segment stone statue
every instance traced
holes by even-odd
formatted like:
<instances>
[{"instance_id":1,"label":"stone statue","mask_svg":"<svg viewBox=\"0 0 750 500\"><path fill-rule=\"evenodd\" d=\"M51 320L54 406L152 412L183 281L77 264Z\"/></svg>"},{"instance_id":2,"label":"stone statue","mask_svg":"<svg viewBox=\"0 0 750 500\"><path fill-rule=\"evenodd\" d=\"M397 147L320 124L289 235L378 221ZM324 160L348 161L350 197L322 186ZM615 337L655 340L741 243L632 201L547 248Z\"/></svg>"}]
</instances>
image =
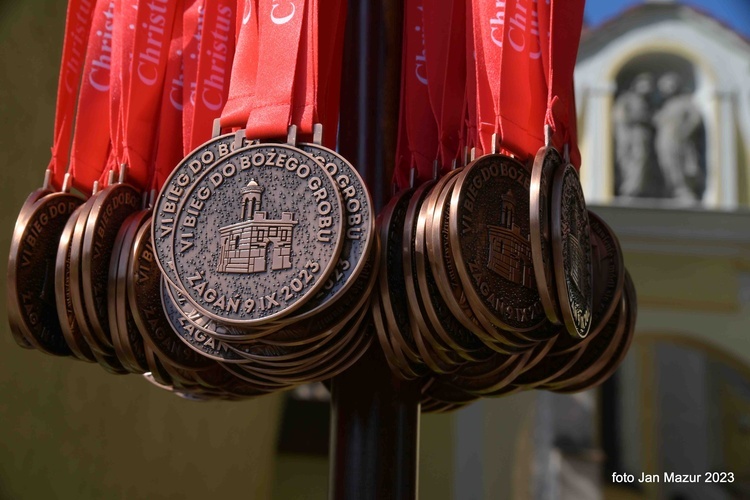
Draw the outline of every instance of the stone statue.
<instances>
[{"instance_id":1,"label":"stone statue","mask_svg":"<svg viewBox=\"0 0 750 500\"><path fill-rule=\"evenodd\" d=\"M656 132L655 147L659 166L665 182L666 196L685 201L699 201L702 197L705 186L706 169L705 164L704 129L702 117L690 94L684 92L681 78L677 73L667 72L659 78L657 86L663 104L653 117Z\"/></svg>"},{"instance_id":2,"label":"stone statue","mask_svg":"<svg viewBox=\"0 0 750 500\"><path fill-rule=\"evenodd\" d=\"M615 101L613 112L615 131L615 155L619 181L617 187L617 195L627 197L633 197L644 196L646 187L647 171L654 164L653 147L654 128L653 123L653 105L651 101L654 88L654 79L650 73L643 73L635 77L630 88L622 93Z\"/></svg>"}]
</instances>

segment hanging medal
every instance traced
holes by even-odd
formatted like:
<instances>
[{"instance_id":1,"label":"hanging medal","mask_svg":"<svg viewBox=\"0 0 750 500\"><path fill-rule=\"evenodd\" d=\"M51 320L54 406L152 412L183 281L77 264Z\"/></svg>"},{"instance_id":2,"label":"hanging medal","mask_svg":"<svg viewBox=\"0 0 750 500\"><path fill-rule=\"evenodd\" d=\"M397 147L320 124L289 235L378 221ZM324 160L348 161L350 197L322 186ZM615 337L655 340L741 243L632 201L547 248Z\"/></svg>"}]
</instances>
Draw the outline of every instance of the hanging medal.
<instances>
[{"instance_id":1,"label":"hanging medal","mask_svg":"<svg viewBox=\"0 0 750 500\"><path fill-rule=\"evenodd\" d=\"M33 347L52 355L68 355L72 353L65 340L55 310L55 261L57 246L68 218L84 200L67 192L70 187L70 176L66 175L78 88L84 66L84 61L93 12L90 2L74 1L69 3L67 12L65 34L59 81L51 162L47 170L43 188L32 192L25 202L17 220L9 253L8 274L8 314L11 330L16 341L20 346L28 348ZM62 189L53 193L49 189Z\"/></svg>"},{"instance_id":2,"label":"hanging medal","mask_svg":"<svg viewBox=\"0 0 750 500\"><path fill-rule=\"evenodd\" d=\"M268 143L250 146L225 158L202 173L187 187L179 205L171 250L178 283L186 298L204 315L226 324L249 328L283 317L301 306L323 287L338 258L343 240L342 202L332 177L308 155L290 144ZM306 5L290 4L283 13L279 5L261 1L258 12L259 56L256 87L263 90L250 103L245 137L284 137L293 118L294 79ZM258 273L264 273L263 280L258 279Z\"/></svg>"},{"instance_id":3,"label":"hanging medal","mask_svg":"<svg viewBox=\"0 0 750 500\"><path fill-rule=\"evenodd\" d=\"M529 239L528 203L530 175L523 164L511 157L497 154L486 154L473 162L459 175L452 194L450 212L451 252L468 301L476 316L509 332L529 332L541 326L545 320L535 281ZM514 95L512 86L504 87L505 82L513 79L505 58L512 52L512 60L518 59L515 48L510 45L509 37L512 30L505 19L512 18L512 12L498 12L488 2L472 2L471 11L476 62L475 67L477 131L479 143L485 153L495 153L500 142L506 147L505 138L506 110L501 111L501 97L507 94ZM522 56L524 68L535 61L533 51L527 50ZM522 346L514 334L498 337L512 346ZM543 99L546 94L545 88L528 99ZM525 34L531 38L532 30Z\"/></svg>"}]
</instances>

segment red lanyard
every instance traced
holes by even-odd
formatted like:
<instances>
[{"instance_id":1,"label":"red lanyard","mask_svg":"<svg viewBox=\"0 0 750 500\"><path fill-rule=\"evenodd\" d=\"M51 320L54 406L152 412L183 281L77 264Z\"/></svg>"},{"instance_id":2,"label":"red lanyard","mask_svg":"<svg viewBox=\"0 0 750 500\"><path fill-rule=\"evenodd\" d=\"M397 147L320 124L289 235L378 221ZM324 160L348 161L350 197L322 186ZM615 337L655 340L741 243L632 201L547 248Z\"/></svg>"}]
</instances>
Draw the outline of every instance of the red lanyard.
<instances>
[{"instance_id":1,"label":"red lanyard","mask_svg":"<svg viewBox=\"0 0 750 500\"><path fill-rule=\"evenodd\" d=\"M448 2L424 2L424 25L434 29L426 29L424 33L426 53L430 56L427 66L428 89L432 108L437 122L440 166L444 168L448 167L458 157L460 132L464 119L464 107L460 97L465 96L466 86L466 18L465 0L455 0Z\"/></svg>"},{"instance_id":2,"label":"red lanyard","mask_svg":"<svg viewBox=\"0 0 750 500\"><path fill-rule=\"evenodd\" d=\"M183 0L176 0L175 4L176 14L173 24L168 59L166 65L159 118L159 129L154 166L155 173L152 189L159 190L169 174L183 157L182 130L183 90L183 82L182 69L183 65L182 48L182 22Z\"/></svg>"},{"instance_id":3,"label":"red lanyard","mask_svg":"<svg viewBox=\"0 0 750 500\"><path fill-rule=\"evenodd\" d=\"M575 110L574 89L572 85L575 62L579 44L583 18L584 0L570 0L562 7L560 1L541 0L537 4L541 27L548 26L549 30L541 29L542 51L546 61L545 73L549 90L544 124L551 127L553 133L552 142L560 151L567 145L569 149L570 160L576 167L580 167L580 153L578 149L575 118Z\"/></svg>"},{"instance_id":4,"label":"red lanyard","mask_svg":"<svg viewBox=\"0 0 750 500\"><path fill-rule=\"evenodd\" d=\"M110 147L109 126L110 74L113 62L114 2L110 0L97 0L93 13L77 109L75 131L73 138L69 172L76 188L86 194L91 193L94 182L98 180L105 169Z\"/></svg>"},{"instance_id":5,"label":"red lanyard","mask_svg":"<svg viewBox=\"0 0 750 500\"><path fill-rule=\"evenodd\" d=\"M51 173L50 182L55 189L61 189L68 164L76 101L78 90L85 64L86 46L88 42L95 0L70 0L67 10L65 32L58 85L52 153L51 160L48 169Z\"/></svg>"},{"instance_id":6,"label":"red lanyard","mask_svg":"<svg viewBox=\"0 0 750 500\"><path fill-rule=\"evenodd\" d=\"M182 73L183 79L183 107L182 122L183 144L183 154L186 155L192 151L192 130L198 66L199 51L204 19L204 0L185 0L183 15L183 31L182 35L183 43L183 69Z\"/></svg>"},{"instance_id":7,"label":"red lanyard","mask_svg":"<svg viewBox=\"0 0 750 500\"><path fill-rule=\"evenodd\" d=\"M173 22L177 3L173 0L139 1L132 29L128 26L127 33L132 34L131 64L128 73L127 89L122 108L124 163L128 165L128 181L143 190L149 187L151 179L154 142L157 134L155 124L158 114L169 54Z\"/></svg>"},{"instance_id":8,"label":"red lanyard","mask_svg":"<svg viewBox=\"0 0 750 500\"><path fill-rule=\"evenodd\" d=\"M226 103L230 82L230 76L235 50L236 0L214 0L205 2L194 95L192 102L193 106L192 125L190 129L190 151L211 138L214 120L219 117Z\"/></svg>"},{"instance_id":9,"label":"red lanyard","mask_svg":"<svg viewBox=\"0 0 750 500\"><path fill-rule=\"evenodd\" d=\"M241 107L248 112L246 134L247 138L260 138L285 137L292 118L292 104L294 93L294 83L302 37L304 20L308 0L259 0L258 17L258 59L255 86L263 91L256 92L254 97L245 101ZM237 71L232 71L232 79L246 77Z\"/></svg>"},{"instance_id":10,"label":"red lanyard","mask_svg":"<svg viewBox=\"0 0 750 500\"><path fill-rule=\"evenodd\" d=\"M416 169L417 178L425 180L433 177L434 164L438 149L437 123L430 104L430 96L428 88L428 65L433 62L432 55L428 58L425 45L425 26L423 14L423 0L406 0L405 5L402 72L402 93L401 98L405 128L411 159L410 167Z\"/></svg>"}]
</instances>

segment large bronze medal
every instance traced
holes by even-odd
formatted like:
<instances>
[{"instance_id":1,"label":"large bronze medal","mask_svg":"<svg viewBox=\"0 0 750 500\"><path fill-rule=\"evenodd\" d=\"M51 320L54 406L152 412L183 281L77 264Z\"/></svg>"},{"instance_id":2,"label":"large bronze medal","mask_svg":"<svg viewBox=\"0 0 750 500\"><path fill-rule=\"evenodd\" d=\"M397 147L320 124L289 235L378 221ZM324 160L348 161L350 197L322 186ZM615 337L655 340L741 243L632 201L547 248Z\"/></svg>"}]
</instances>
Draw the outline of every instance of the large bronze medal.
<instances>
[{"instance_id":1,"label":"large bronze medal","mask_svg":"<svg viewBox=\"0 0 750 500\"><path fill-rule=\"evenodd\" d=\"M478 158L461 173L452 194L450 212L450 228L451 248L460 279L472 309L504 330L524 332L537 328L544 322L545 316L536 286L529 236L529 173L521 163L509 157L493 154Z\"/></svg>"},{"instance_id":2,"label":"large bronze medal","mask_svg":"<svg viewBox=\"0 0 750 500\"><path fill-rule=\"evenodd\" d=\"M593 277L589 221L583 193L577 173L571 164L556 171L553 187L551 217L552 248L556 275L557 293L564 322L569 333L575 337L584 338L588 333L592 324L593 302Z\"/></svg>"},{"instance_id":3,"label":"large bronze medal","mask_svg":"<svg viewBox=\"0 0 750 500\"><path fill-rule=\"evenodd\" d=\"M202 314L227 324L250 328L282 318L301 307L321 289L337 262L343 241L343 215L341 197L332 178L317 162L300 150L284 144L251 145L230 155L196 178L184 195L173 238L173 259L180 285L186 297Z\"/></svg>"},{"instance_id":4,"label":"large bronze medal","mask_svg":"<svg viewBox=\"0 0 750 500\"><path fill-rule=\"evenodd\" d=\"M549 321L555 324L561 323L554 277L554 266L552 260L552 255L550 225L550 207L551 191L555 172L564 166L563 158L552 146L541 148L537 153L533 163L530 187L530 239L534 268L534 274L542 305Z\"/></svg>"},{"instance_id":5,"label":"large bronze medal","mask_svg":"<svg viewBox=\"0 0 750 500\"><path fill-rule=\"evenodd\" d=\"M155 204L152 234L152 239L156 257L156 262L165 276L173 285L177 286L179 280L175 273L172 261L172 245L177 213L180 204L184 199L185 190L193 183L196 178L203 173L211 166L237 149L247 146L251 143L241 135L231 133L217 136L194 150L176 166L164 183Z\"/></svg>"},{"instance_id":6,"label":"large bronze medal","mask_svg":"<svg viewBox=\"0 0 750 500\"><path fill-rule=\"evenodd\" d=\"M17 254L20 250L20 243L22 234L26 231L25 227L27 223L33 205L41 198L52 192L46 188L39 188L30 193L24 202L19 212L15 225L11 243L11 249L9 253L9 264L7 280L9 286L18 286L12 283L10 274L16 271L10 269L11 262L21 262L22 258ZM33 345L26 339L18 324L20 320L21 312L17 302L13 297L14 294L8 293L7 298L7 305L9 324L14 339L19 346L28 349L32 349Z\"/></svg>"},{"instance_id":7,"label":"large bronze medal","mask_svg":"<svg viewBox=\"0 0 750 500\"><path fill-rule=\"evenodd\" d=\"M55 262L60 237L69 217L83 201L80 197L63 192L42 196L31 208L26 216L23 226L12 242L9 256L8 279L8 291L9 317L26 340L35 348L50 355L67 356L72 353L62 333L55 305Z\"/></svg>"}]
</instances>

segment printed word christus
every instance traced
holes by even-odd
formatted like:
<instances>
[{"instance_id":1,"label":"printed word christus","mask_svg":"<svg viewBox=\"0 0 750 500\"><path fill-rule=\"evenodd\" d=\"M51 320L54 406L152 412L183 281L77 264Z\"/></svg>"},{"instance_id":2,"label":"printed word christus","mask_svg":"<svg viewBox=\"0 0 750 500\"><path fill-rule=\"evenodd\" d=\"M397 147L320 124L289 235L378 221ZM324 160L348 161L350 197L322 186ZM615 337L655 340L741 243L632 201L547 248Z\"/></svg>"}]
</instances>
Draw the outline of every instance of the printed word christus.
<instances>
[{"instance_id":1,"label":"printed word christus","mask_svg":"<svg viewBox=\"0 0 750 500\"><path fill-rule=\"evenodd\" d=\"M75 14L73 18L74 23L70 31L70 37L71 47L70 56L65 64L65 71L63 79L67 93L77 90L81 71L85 55L86 47L86 38L88 34L87 26L87 19L91 16L92 4L92 0L82 0L79 4L79 9Z\"/></svg>"},{"instance_id":2,"label":"printed word christus","mask_svg":"<svg viewBox=\"0 0 750 500\"><path fill-rule=\"evenodd\" d=\"M112 34L114 26L114 2L110 2L103 14L103 18L98 19L98 25L100 29L96 30L96 35L101 39L97 52L98 56L92 60L91 69L88 78L90 85L99 92L107 92L109 88L110 73L112 56Z\"/></svg>"},{"instance_id":3,"label":"printed word christus","mask_svg":"<svg viewBox=\"0 0 750 500\"><path fill-rule=\"evenodd\" d=\"M158 81L159 67L163 62L164 57L167 53L164 49L166 36L165 31L167 20L166 16L169 0L153 0L144 6L147 8L146 18L141 27L146 30L146 47L135 55L136 61L136 71L140 81L146 85L151 86L155 85ZM144 35L139 33L139 37Z\"/></svg>"},{"instance_id":4,"label":"printed word christus","mask_svg":"<svg viewBox=\"0 0 750 500\"><path fill-rule=\"evenodd\" d=\"M229 46L231 31L231 25L234 21L234 17L232 7L228 5L218 5L215 26L209 26L210 30L202 36L202 43L209 43L209 48L204 54L211 58L207 76L202 81L201 99L204 106L213 111L219 111L224 105L224 92L227 82Z\"/></svg>"},{"instance_id":5,"label":"printed word christus","mask_svg":"<svg viewBox=\"0 0 750 500\"><path fill-rule=\"evenodd\" d=\"M491 38L494 44L502 48L504 39L500 34L504 32L507 40L512 49L518 52L527 52L530 59L538 59L541 55L541 51L539 35L539 20L536 6L537 0L497 0L495 4L495 16L489 19ZM509 3L512 7L511 11L512 15L509 19L505 19Z\"/></svg>"}]
</instances>

